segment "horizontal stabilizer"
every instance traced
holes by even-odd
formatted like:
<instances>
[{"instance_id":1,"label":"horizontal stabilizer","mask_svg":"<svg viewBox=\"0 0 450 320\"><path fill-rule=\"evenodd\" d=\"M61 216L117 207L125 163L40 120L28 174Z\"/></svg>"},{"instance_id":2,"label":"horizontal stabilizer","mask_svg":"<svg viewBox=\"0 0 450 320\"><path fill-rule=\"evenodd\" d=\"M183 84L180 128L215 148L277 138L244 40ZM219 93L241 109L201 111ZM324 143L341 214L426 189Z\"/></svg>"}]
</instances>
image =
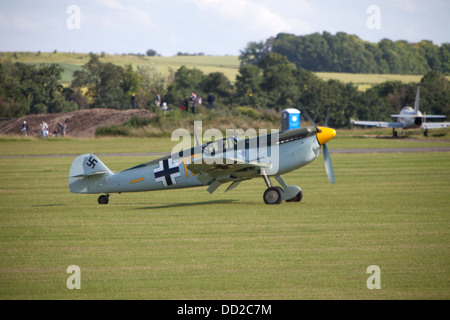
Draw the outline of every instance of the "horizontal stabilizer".
<instances>
[{"instance_id":1,"label":"horizontal stabilizer","mask_svg":"<svg viewBox=\"0 0 450 320\"><path fill-rule=\"evenodd\" d=\"M96 171L94 172L81 174L73 176L70 176L70 178L79 178L92 176L101 175L106 175L109 173L106 171Z\"/></svg>"},{"instance_id":2,"label":"horizontal stabilizer","mask_svg":"<svg viewBox=\"0 0 450 320\"><path fill-rule=\"evenodd\" d=\"M390 116L393 118L417 118L434 119L444 119L447 117L444 115L423 115L405 114L394 114Z\"/></svg>"}]
</instances>

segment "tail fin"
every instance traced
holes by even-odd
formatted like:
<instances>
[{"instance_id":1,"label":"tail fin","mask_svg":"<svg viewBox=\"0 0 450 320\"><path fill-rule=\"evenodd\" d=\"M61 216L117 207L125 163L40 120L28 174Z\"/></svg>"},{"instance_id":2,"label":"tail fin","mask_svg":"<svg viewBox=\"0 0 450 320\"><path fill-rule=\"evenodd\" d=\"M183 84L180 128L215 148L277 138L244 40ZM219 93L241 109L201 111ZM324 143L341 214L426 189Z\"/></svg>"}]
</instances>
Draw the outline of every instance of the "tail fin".
<instances>
[{"instance_id":1,"label":"tail fin","mask_svg":"<svg viewBox=\"0 0 450 320\"><path fill-rule=\"evenodd\" d=\"M69 174L69 187L71 192L76 193L89 193L89 183L86 178L93 177L99 177L113 175L114 173L109 169L94 155L91 153L89 154L84 154L77 157L72 163Z\"/></svg>"},{"instance_id":2,"label":"tail fin","mask_svg":"<svg viewBox=\"0 0 450 320\"><path fill-rule=\"evenodd\" d=\"M419 110L419 106L420 94L420 87L419 85L417 90L415 102L414 109L415 114L417 114Z\"/></svg>"}]
</instances>

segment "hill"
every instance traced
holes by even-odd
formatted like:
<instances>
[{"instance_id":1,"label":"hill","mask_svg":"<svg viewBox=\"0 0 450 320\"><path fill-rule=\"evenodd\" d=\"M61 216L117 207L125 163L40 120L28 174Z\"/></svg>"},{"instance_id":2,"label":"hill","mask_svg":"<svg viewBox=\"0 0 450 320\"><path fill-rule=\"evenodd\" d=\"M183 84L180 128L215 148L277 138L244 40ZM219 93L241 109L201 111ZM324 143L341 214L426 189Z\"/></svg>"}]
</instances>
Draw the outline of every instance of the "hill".
<instances>
[{"instance_id":1,"label":"hill","mask_svg":"<svg viewBox=\"0 0 450 320\"><path fill-rule=\"evenodd\" d=\"M172 71L176 71L183 65L189 68L196 68L207 74L214 72L222 72L233 84L236 80L236 77L239 73L240 62L238 56L196 56L150 57L134 55L112 55L104 54L100 57L102 62L110 62L114 64L123 66L131 63L134 67L141 66L155 67L162 74L166 76ZM82 66L89 61L89 55L84 53L57 53L23 52L0 52L0 62L4 62L8 61L12 63L19 62L35 65L57 63L64 69L62 76L61 83L68 84L72 81L74 71L82 70ZM417 82L421 79L422 75L380 74L346 73L337 72L314 72L318 77L324 80L336 80L357 85L360 90L365 90L374 85L387 81L401 81L402 83ZM446 79L450 79L449 75Z\"/></svg>"},{"instance_id":2,"label":"hill","mask_svg":"<svg viewBox=\"0 0 450 320\"><path fill-rule=\"evenodd\" d=\"M168 57L158 56L150 57L132 54L126 55L117 55L101 54L101 61L105 63L109 62L121 66L131 64L136 68L137 66L148 67L154 67L165 76L169 75L172 70L175 71L183 65L189 68L196 68L207 74L214 72L221 72L234 82L238 73L239 65L239 60L237 56L178 56ZM0 62L4 62L8 61L12 63L18 62L36 65L43 63L48 64L54 63L60 65L64 70L61 82L67 84L72 81L74 71L82 70L82 66L86 64L89 60L89 54L83 53L52 53L30 52L0 52Z\"/></svg>"},{"instance_id":3,"label":"hill","mask_svg":"<svg viewBox=\"0 0 450 320\"><path fill-rule=\"evenodd\" d=\"M430 70L437 71L446 75L450 75L450 43L439 45L434 44L430 41L423 40L417 43L410 43L406 41L392 41L388 39L384 39L376 43L367 42L354 35L339 32L333 35L325 31L321 34L317 33L301 36L291 34L281 33L274 38L269 39L263 48L269 48L269 50L286 56L292 63L309 71L358 73L407 74L421 75ZM243 57L250 56L250 63L253 57L244 50ZM256 45L250 45L251 53Z\"/></svg>"},{"instance_id":4,"label":"hill","mask_svg":"<svg viewBox=\"0 0 450 320\"><path fill-rule=\"evenodd\" d=\"M23 121L26 121L29 127L30 135L36 137L41 137L40 124L44 121L48 124L50 134L53 135L54 131L58 129L58 122L66 123L67 127L67 136L78 138L91 138L95 136L96 129L100 127L109 126L120 125L134 117L149 118L156 115L147 110L134 109L130 110L96 109L88 109L65 113L43 114L33 115L29 115L19 118L10 120L0 123L0 134L5 135L21 135L21 129Z\"/></svg>"}]
</instances>

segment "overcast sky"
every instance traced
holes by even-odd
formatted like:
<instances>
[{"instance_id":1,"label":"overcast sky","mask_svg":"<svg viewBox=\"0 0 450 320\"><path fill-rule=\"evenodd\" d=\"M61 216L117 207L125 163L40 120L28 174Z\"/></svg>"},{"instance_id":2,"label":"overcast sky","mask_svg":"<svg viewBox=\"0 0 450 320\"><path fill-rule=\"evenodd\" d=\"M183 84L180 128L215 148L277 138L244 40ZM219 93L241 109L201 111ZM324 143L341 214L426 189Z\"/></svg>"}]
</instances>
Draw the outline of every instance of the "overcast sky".
<instances>
[{"instance_id":1,"label":"overcast sky","mask_svg":"<svg viewBox=\"0 0 450 320\"><path fill-rule=\"evenodd\" d=\"M197 53L202 52L208 55L237 55L248 43L264 40L281 32L302 35L326 31L334 34L341 31L350 34L354 34L367 41L376 42L384 38L414 42L430 40L439 45L450 41L450 0L220 0L15 0L0 0L0 51L25 51L99 53L144 53L150 48L165 56L171 56L179 52Z\"/></svg>"}]
</instances>

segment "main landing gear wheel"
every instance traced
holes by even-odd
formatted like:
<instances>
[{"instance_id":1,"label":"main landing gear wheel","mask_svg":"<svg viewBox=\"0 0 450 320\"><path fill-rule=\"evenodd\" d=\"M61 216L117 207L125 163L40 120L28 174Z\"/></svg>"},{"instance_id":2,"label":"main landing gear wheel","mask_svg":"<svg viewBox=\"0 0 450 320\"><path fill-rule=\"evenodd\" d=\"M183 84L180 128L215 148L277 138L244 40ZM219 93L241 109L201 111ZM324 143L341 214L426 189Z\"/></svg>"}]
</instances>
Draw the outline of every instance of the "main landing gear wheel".
<instances>
[{"instance_id":1,"label":"main landing gear wheel","mask_svg":"<svg viewBox=\"0 0 450 320\"><path fill-rule=\"evenodd\" d=\"M279 204L282 202L283 198L283 190L282 188L277 186L278 187L270 187L264 192L264 196L263 196L265 204Z\"/></svg>"},{"instance_id":2,"label":"main landing gear wheel","mask_svg":"<svg viewBox=\"0 0 450 320\"><path fill-rule=\"evenodd\" d=\"M103 195L99 196L98 201L99 204L103 205L108 204L109 200L109 194L105 195Z\"/></svg>"}]
</instances>

